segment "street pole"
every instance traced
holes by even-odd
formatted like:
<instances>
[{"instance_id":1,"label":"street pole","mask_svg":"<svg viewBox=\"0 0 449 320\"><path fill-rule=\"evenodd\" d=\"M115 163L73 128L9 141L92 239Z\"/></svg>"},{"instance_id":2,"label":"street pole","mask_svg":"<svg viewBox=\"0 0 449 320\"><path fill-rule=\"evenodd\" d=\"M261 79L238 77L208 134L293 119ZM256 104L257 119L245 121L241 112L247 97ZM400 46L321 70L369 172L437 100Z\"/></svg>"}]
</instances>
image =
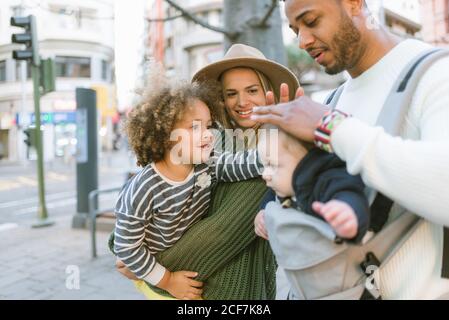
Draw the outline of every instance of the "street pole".
<instances>
[{"instance_id":1,"label":"street pole","mask_svg":"<svg viewBox=\"0 0 449 320\"><path fill-rule=\"evenodd\" d=\"M29 127L30 123L29 117L29 113L27 112L26 97L27 99L26 84L27 77L26 62L24 61L20 61L20 67L21 89L21 105L19 121L20 127L22 132L18 133L23 135L23 130ZM20 161L25 168L28 165L27 148L20 140L23 140L19 138L18 145L19 154L18 156Z\"/></svg>"},{"instance_id":2,"label":"street pole","mask_svg":"<svg viewBox=\"0 0 449 320\"><path fill-rule=\"evenodd\" d=\"M40 100L40 78L41 76L39 67L32 63L31 67L32 69L33 87L35 114L35 127L36 125L35 133L37 160L38 186L39 199L38 220L32 227L35 228L43 227L52 225L54 223L48 220L48 214L45 201L44 167L43 164L43 146L41 128Z\"/></svg>"},{"instance_id":3,"label":"street pole","mask_svg":"<svg viewBox=\"0 0 449 320\"><path fill-rule=\"evenodd\" d=\"M13 50L12 55L16 61L25 60L29 62L32 70L34 104L35 112L35 126L34 143L36 148L37 158L38 190L39 198L38 221L31 226L35 228L49 226L53 224L48 218L47 209L45 203L45 195L43 155L43 141L41 129L41 119L40 108L41 88L42 86L42 95L55 90L54 76L54 68L50 58L42 62L39 55L39 48L36 19L32 14L26 17L11 17L10 26L23 28L26 33L12 34L11 39L12 43L26 45L25 50Z\"/></svg>"},{"instance_id":4,"label":"street pole","mask_svg":"<svg viewBox=\"0 0 449 320\"><path fill-rule=\"evenodd\" d=\"M27 73L27 62L22 60L20 63L21 92L21 110L19 120L20 118L20 126L22 129L22 133L25 128L28 128L30 123L29 116L26 103L27 95L26 89ZM28 162L28 148L24 144L20 142L19 145L19 158L23 166L27 166ZM25 1L21 0L20 9L20 15L22 15L25 7ZM20 61L15 61L18 63Z\"/></svg>"}]
</instances>

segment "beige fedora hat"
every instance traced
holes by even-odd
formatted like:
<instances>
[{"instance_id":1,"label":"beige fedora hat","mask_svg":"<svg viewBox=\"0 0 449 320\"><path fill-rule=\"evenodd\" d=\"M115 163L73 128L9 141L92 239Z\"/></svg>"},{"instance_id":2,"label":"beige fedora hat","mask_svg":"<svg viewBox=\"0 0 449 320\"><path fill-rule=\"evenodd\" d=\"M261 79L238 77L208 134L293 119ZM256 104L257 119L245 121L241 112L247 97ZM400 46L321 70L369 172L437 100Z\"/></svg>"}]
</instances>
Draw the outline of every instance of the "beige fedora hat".
<instances>
[{"instance_id":1,"label":"beige fedora hat","mask_svg":"<svg viewBox=\"0 0 449 320\"><path fill-rule=\"evenodd\" d=\"M267 59L261 51L253 47L242 44L234 44L229 49L221 60L208 65L201 69L193 76L192 81L203 81L211 79L218 81L222 73L230 69L238 67L247 67L252 68L262 73L266 76L273 86L273 89L277 97L279 97L279 91L281 83L286 83L289 87L290 99L294 99L296 90L299 86L299 82L296 76L288 69L282 65L274 61Z\"/></svg>"}]
</instances>

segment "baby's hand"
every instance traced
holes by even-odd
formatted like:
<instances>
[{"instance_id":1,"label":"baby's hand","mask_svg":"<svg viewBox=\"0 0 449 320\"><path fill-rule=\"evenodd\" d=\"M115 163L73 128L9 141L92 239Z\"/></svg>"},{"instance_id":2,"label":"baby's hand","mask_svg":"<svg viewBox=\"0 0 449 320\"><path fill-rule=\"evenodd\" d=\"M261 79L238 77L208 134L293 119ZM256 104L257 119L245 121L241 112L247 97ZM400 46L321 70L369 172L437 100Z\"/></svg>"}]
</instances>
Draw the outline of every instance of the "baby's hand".
<instances>
[{"instance_id":1,"label":"baby's hand","mask_svg":"<svg viewBox=\"0 0 449 320\"><path fill-rule=\"evenodd\" d=\"M264 214L264 210L261 210L256 216L254 221L255 231L256 235L265 239L268 240L268 235L265 227Z\"/></svg>"},{"instance_id":2,"label":"baby's hand","mask_svg":"<svg viewBox=\"0 0 449 320\"><path fill-rule=\"evenodd\" d=\"M324 204L320 202L314 202L312 205L313 210L323 217L332 227L335 231L338 236L345 239L350 239L354 238L357 234L358 228L358 221L355 213L351 206L344 202L337 200L332 200Z\"/></svg>"},{"instance_id":3,"label":"baby's hand","mask_svg":"<svg viewBox=\"0 0 449 320\"><path fill-rule=\"evenodd\" d=\"M201 295L203 291L201 288L204 283L191 279L197 276L196 272L187 271L183 271L171 272L167 270L165 273L163 278L157 286L167 291L174 297L178 299L190 300L197 299L201 299Z\"/></svg>"}]
</instances>

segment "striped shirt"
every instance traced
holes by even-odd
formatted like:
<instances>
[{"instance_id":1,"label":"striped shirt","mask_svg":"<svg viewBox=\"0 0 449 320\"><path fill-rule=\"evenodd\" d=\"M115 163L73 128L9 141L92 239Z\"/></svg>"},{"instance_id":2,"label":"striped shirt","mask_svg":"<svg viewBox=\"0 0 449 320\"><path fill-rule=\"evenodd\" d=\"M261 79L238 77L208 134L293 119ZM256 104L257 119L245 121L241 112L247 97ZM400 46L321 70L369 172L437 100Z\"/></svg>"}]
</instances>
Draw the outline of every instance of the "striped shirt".
<instances>
[{"instance_id":1,"label":"striped shirt","mask_svg":"<svg viewBox=\"0 0 449 320\"><path fill-rule=\"evenodd\" d=\"M162 251L174 245L192 224L198 221L207 212L210 203L212 187L219 181L231 182L244 180L256 177L261 175L263 167L258 158L256 149L234 153L227 152L219 153L215 152L208 163L195 165L189 176L182 182L170 181L159 172L154 163L148 165L126 183L121 191L115 208L116 220L114 249L119 259L139 278L147 281L154 285L160 282L165 272L165 268L156 261L154 254Z\"/></svg>"}]
</instances>

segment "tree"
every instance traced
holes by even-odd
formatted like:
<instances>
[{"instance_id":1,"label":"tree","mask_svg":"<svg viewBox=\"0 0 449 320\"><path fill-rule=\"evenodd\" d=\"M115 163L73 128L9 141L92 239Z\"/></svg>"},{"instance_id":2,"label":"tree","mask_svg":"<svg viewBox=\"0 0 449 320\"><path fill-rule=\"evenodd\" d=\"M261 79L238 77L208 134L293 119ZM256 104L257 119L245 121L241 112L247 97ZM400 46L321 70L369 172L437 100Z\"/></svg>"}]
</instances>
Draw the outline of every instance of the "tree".
<instances>
[{"instance_id":1,"label":"tree","mask_svg":"<svg viewBox=\"0 0 449 320\"><path fill-rule=\"evenodd\" d=\"M319 65L310 56L305 50L299 49L297 45L291 44L286 47L287 55L287 65L290 70L301 80L302 76L307 73L313 70L319 71L320 69Z\"/></svg>"},{"instance_id":2,"label":"tree","mask_svg":"<svg viewBox=\"0 0 449 320\"><path fill-rule=\"evenodd\" d=\"M224 34L224 46L226 51L233 43L243 43L257 48L263 52L267 58L271 59L285 65L287 61L283 42L282 31L282 25L279 7L279 0L223 0L223 16L224 26L220 27L213 26L195 16L173 0L164 0L171 6L179 11L180 15L166 19L166 20L183 17L211 30Z\"/></svg>"}]
</instances>

